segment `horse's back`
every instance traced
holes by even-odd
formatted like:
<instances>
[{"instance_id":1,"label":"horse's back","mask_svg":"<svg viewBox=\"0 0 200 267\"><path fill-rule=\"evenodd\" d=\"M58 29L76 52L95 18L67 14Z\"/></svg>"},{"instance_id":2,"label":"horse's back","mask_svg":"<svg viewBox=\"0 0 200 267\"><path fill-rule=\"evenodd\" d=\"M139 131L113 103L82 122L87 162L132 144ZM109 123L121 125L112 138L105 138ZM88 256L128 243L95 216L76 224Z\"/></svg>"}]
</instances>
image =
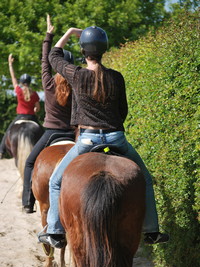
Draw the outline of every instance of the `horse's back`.
<instances>
[{"instance_id":1,"label":"horse's back","mask_svg":"<svg viewBox=\"0 0 200 267\"><path fill-rule=\"evenodd\" d=\"M14 133L18 132L18 134L21 133L26 133L24 134L31 137L40 138L44 131L42 126L34 121L28 120L18 120L11 126L10 131L10 135L14 135Z\"/></svg>"},{"instance_id":2,"label":"horse's back","mask_svg":"<svg viewBox=\"0 0 200 267\"><path fill-rule=\"evenodd\" d=\"M70 244L74 250L74 256L78 266L112 266L107 263L111 254L115 254L113 261L113 266L127 266L131 266L132 258L137 249L139 244L145 209L145 181L140 169L134 162L126 158L92 152L79 156L69 164L64 173L62 182L60 202L60 211L61 221L67 232ZM93 257L95 253L95 247L102 252L103 257L96 255L96 259ZM88 256L93 252L93 256ZM106 246L103 241L107 242ZM80 259L81 263L77 260Z\"/></svg>"},{"instance_id":3,"label":"horse's back","mask_svg":"<svg viewBox=\"0 0 200 267\"><path fill-rule=\"evenodd\" d=\"M9 130L7 134L6 141L6 147L10 155L16 158L18 153L18 150L22 148L27 149L24 147L28 145L32 147L33 147L38 140L39 140L42 135L44 131L42 126L33 121L29 120L19 120L14 123Z\"/></svg>"}]
</instances>

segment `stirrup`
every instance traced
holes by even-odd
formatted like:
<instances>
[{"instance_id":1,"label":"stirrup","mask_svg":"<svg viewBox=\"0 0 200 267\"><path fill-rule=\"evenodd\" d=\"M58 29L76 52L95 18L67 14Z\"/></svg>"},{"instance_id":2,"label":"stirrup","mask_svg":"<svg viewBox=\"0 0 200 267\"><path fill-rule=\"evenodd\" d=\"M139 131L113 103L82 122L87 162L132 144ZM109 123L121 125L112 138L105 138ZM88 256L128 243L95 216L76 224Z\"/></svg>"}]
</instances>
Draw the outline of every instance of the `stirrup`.
<instances>
[{"instance_id":1,"label":"stirrup","mask_svg":"<svg viewBox=\"0 0 200 267\"><path fill-rule=\"evenodd\" d=\"M51 234L45 233L45 234L38 236L39 243L40 242L44 244L50 245L52 247L58 248L62 248L66 245L66 241L62 234L61 233L60 237L56 237L56 238ZM56 240L57 239L59 240Z\"/></svg>"},{"instance_id":2,"label":"stirrup","mask_svg":"<svg viewBox=\"0 0 200 267\"><path fill-rule=\"evenodd\" d=\"M38 233L38 239L40 243L46 244L51 246L52 247L58 248L62 248L66 245L66 241L65 236L64 234L50 234L45 232L45 231L47 227L47 225L46 225L41 232Z\"/></svg>"},{"instance_id":3,"label":"stirrup","mask_svg":"<svg viewBox=\"0 0 200 267\"><path fill-rule=\"evenodd\" d=\"M169 241L169 235L167 234L165 234L158 232L156 236L156 233L146 233L145 235L144 242L147 244L152 244L165 243Z\"/></svg>"}]
</instances>

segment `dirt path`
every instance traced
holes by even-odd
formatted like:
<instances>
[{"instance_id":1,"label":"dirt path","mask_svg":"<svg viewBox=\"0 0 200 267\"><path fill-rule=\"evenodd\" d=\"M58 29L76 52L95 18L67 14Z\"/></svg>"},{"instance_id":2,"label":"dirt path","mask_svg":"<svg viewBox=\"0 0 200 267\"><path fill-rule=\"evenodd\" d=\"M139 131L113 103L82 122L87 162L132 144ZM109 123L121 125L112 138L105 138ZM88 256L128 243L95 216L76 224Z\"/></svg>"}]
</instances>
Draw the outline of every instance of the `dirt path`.
<instances>
[{"instance_id":1,"label":"dirt path","mask_svg":"<svg viewBox=\"0 0 200 267\"><path fill-rule=\"evenodd\" d=\"M41 230L39 206L37 204L37 212L33 214L23 214L21 208L21 199L17 196L20 183L18 179L17 171L13 159L4 159L0 161L0 230L0 267L43 267L44 257L44 253L41 246L37 241L37 233ZM153 265L147 260L136 255L133 267L153 267ZM56 259L60 250L56 250ZM6 198L4 197L7 192Z\"/></svg>"}]
</instances>

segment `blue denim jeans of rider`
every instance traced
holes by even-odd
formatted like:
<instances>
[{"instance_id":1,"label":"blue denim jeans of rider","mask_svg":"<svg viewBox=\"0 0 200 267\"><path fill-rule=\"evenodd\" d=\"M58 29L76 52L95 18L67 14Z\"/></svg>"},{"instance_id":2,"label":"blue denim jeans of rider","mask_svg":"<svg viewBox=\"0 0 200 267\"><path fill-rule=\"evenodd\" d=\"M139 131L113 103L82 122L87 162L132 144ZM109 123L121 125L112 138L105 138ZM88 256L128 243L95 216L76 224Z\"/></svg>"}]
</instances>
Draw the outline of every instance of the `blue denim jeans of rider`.
<instances>
[{"instance_id":1,"label":"blue denim jeans of rider","mask_svg":"<svg viewBox=\"0 0 200 267\"><path fill-rule=\"evenodd\" d=\"M47 229L47 233L54 234L61 234L66 233L60 221L59 216L59 199L62 177L65 169L73 159L79 155L90 151L93 146L100 144L112 144L118 146L122 150L123 154L132 160L137 163L143 172L145 178L146 184L146 210L143 228L143 233L157 232L159 231L158 218L157 212L152 181L152 178L143 161L137 152L132 146L126 139L124 132L120 131L103 134L85 133L85 132L80 134L76 143L64 157L60 163L51 175L49 184L50 202L50 207L48 212L47 221L48 225Z\"/></svg>"}]
</instances>

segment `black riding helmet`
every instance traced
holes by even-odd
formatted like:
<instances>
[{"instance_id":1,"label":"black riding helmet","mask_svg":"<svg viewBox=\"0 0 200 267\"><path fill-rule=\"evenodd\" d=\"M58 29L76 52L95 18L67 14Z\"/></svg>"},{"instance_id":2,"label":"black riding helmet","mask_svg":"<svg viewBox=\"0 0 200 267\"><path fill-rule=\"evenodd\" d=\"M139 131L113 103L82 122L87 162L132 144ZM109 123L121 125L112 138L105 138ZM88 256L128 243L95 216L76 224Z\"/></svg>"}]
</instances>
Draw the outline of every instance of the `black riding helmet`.
<instances>
[{"instance_id":1,"label":"black riding helmet","mask_svg":"<svg viewBox=\"0 0 200 267\"><path fill-rule=\"evenodd\" d=\"M74 58L71 52L63 49L64 56L64 60L65 60L73 64L74 64Z\"/></svg>"},{"instance_id":2,"label":"black riding helmet","mask_svg":"<svg viewBox=\"0 0 200 267\"><path fill-rule=\"evenodd\" d=\"M23 84L30 84L31 82L31 76L25 73L26 74L21 75L20 78L20 83Z\"/></svg>"},{"instance_id":3,"label":"black riding helmet","mask_svg":"<svg viewBox=\"0 0 200 267\"><path fill-rule=\"evenodd\" d=\"M92 26L83 30L81 35L80 38L80 45L81 47L84 51L85 55L102 55L107 50L108 46L108 38L106 32L101 28L96 26Z\"/></svg>"}]
</instances>

